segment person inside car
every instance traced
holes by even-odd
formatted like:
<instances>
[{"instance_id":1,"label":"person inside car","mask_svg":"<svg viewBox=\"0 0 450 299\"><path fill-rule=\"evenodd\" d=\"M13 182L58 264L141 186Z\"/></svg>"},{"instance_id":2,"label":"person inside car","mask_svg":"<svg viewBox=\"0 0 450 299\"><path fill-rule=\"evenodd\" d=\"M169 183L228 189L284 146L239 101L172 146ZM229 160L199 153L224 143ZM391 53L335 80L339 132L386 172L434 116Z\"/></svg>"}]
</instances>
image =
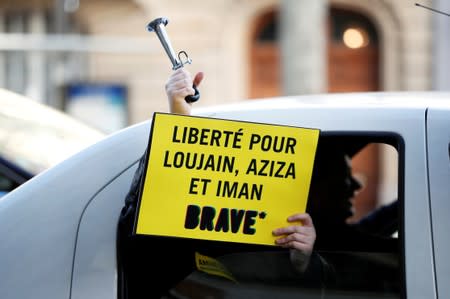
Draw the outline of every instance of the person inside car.
<instances>
[{"instance_id":1,"label":"person inside car","mask_svg":"<svg viewBox=\"0 0 450 299\"><path fill-rule=\"evenodd\" d=\"M377 240L364 237L354 225L349 225L345 222L352 214L351 199L361 186L351 173L350 158L344 145L319 140L310 188L306 213L291 214L287 219L289 225L279 228L274 228L273 235L277 237L276 244L289 250L283 250L280 254L287 253L288 257L282 259L290 261L291 269L284 273L282 268L289 268L289 263L282 262L283 267L268 267L269 271L263 271L269 260L263 254L233 261L227 264L234 273L240 274L242 279L255 279L248 276L260 276L262 281L280 275L296 278L294 272L299 273L310 285L319 285L333 281L333 268L316 252L317 248L326 250L338 246L352 246L356 243L363 246L376 246ZM145 236L132 236L132 228L136 211L141 179L144 171L144 159L141 159L138 169L135 174L130 190L125 200L125 205L121 212L118 231L118 267L128 274L119 273L122 284L119 288L124 293L139 295L142 287L150 279L157 281L162 294L184 278L196 268L193 255L199 247L208 248L214 257L230 253L219 244L209 243L203 247L205 241L191 240L183 240L181 249L180 242L174 238L153 238L151 243ZM171 113L191 115L192 103L186 102L185 97L195 93L193 86L199 86L204 78L203 73L199 72L193 77L184 67L171 74L165 86L166 92ZM242 252L246 250L245 246L235 243L231 251ZM149 268L146 277L139 274L144 268ZM252 273L245 273L246 268L253 268ZM251 267L244 267L247 262Z\"/></svg>"},{"instance_id":2,"label":"person inside car","mask_svg":"<svg viewBox=\"0 0 450 299\"><path fill-rule=\"evenodd\" d=\"M338 138L330 139L320 140L317 148L313 174L310 187L307 212L288 216L287 221L293 225L273 230L273 234L279 237L276 241L277 245L291 249L291 257L298 270L303 271L307 268L314 246L326 250L336 247L338 243L342 250L349 247L362 249L379 247L379 238L366 234L367 227L380 226L381 222L390 223L387 218L395 220L396 202L373 213L356 224L348 224L347 221L353 214L352 200L362 187L361 183L353 176L351 166L351 156L360 150L366 144L347 144ZM170 112L187 115L191 114L192 104L185 101L185 97L194 94L193 85L198 86L202 81L205 75L201 72L197 73L192 80L191 74L184 67L172 73L165 86L166 93L169 101ZM396 229L392 229L388 232L392 233ZM391 224L391 228L396 226Z\"/></svg>"},{"instance_id":3,"label":"person inside car","mask_svg":"<svg viewBox=\"0 0 450 299\"><path fill-rule=\"evenodd\" d=\"M276 244L282 247L293 249L291 252L291 259L296 262L293 263L300 272L304 272L309 263L309 259L311 255L316 237L315 229L311 218L307 212L288 216L287 221L294 224L286 227L275 229L273 232L274 236L280 237L276 240ZM165 88L169 103L170 112L178 114L189 115L191 114L192 103L185 102L185 96L194 95L195 91L192 86L199 86L205 75L201 72L197 73L193 79L189 71L184 68L180 68L171 75L166 83ZM297 225L294 223L302 223L302 225Z\"/></svg>"}]
</instances>

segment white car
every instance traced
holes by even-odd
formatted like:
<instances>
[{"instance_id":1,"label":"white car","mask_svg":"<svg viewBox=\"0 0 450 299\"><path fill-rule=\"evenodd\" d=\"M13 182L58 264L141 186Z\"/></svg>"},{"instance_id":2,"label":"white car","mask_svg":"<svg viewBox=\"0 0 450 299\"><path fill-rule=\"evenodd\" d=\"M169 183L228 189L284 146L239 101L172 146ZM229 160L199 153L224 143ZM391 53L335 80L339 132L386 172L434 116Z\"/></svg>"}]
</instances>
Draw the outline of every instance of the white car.
<instances>
[{"instance_id":1,"label":"white car","mask_svg":"<svg viewBox=\"0 0 450 299\"><path fill-rule=\"evenodd\" d=\"M34 176L103 138L104 134L57 110L10 91L0 89L0 196L7 193Z\"/></svg>"},{"instance_id":2,"label":"white car","mask_svg":"<svg viewBox=\"0 0 450 299\"><path fill-rule=\"evenodd\" d=\"M206 242L195 246L201 254L219 248L222 254L213 256L217 266L213 269L185 268L194 260L188 260L189 240L144 237L139 241L122 237L117 244L117 228L120 214L139 162L147 146L151 122L147 121L118 132L44 172L0 199L0 299L38 298L109 298L243 298L450 298L450 219L447 214L450 208L450 93L425 93L364 93L305 96L246 101L239 104L195 110L195 115L227 119L321 129L320 142L335 149L336 143L348 149L347 153L354 158L354 170L360 181L365 181L366 196L354 201L353 225L368 224L357 227L363 235L375 235L376 242L352 241L343 235L335 234L333 243L322 239L322 229L332 229L319 213L314 220L317 226L317 245L315 249L319 268L300 274L292 270L286 250L273 251L227 243ZM367 221L370 210L379 211L379 206L394 207L393 212L375 222ZM124 246L121 242L133 242L128 250L117 252L117 245ZM363 155L355 152L366 145L372 148ZM387 223L394 225L384 233L377 229ZM323 207L324 216L331 214ZM318 171L319 177L326 172Z\"/></svg>"}]
</instances>

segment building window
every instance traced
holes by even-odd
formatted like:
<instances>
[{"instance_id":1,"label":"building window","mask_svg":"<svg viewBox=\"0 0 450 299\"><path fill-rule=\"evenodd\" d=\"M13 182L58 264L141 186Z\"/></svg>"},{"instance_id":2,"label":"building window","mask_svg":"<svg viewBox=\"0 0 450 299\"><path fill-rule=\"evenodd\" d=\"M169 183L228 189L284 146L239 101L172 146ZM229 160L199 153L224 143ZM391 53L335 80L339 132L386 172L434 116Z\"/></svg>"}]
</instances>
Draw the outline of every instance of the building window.
<instances>
[{"instance_id":1,"label":"building window","mask_svg":"<svg viewBox=\"0 0 450 299\"><path fill-rule=\"evenodd\" d=\"M60 41L50 34L56 33L77 32L77 28L68 15L64 15L63 19L55 12L51 12L43 8L32 10L4 10L0 15L0 30L1 40L5 46L0 49L0 87L16 92L58 108L62 108L63 85L68 81L80 79L86 71L86 56L77 52L61 51L56 46L54 51L51 46ZM41 41L36 43L36 39Z\"/></svg>"}]
</instances>

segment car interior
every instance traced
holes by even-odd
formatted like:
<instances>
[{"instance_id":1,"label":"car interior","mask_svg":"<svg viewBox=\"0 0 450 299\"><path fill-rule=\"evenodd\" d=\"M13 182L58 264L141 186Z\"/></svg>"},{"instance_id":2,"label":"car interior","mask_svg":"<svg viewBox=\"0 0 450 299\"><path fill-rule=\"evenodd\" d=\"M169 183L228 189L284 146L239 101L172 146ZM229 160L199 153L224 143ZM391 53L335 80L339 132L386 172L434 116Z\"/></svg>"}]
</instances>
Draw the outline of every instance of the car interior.
<instances>
[{"instance_id":1,"label":"car interior","mask_svg":"<svg viewBox=\"0 0 450 299\"><path fill-rule=\"evenodd\" d=\"M145 297L150 298L361 298L402 298L404 287L403 275L402 214L402 141L398 136L383 133L372 135L356 133L322 132L319 138L306 211L312 216L317 236L308 266L304 272L296 271L289 250L278 247L169 237L133 235L132 230L136 207L132 208L119 222L118 237L118 298L124 299ZM135 177L134 184L139 184L139 180Z\"/></svg>"}]
</instances>

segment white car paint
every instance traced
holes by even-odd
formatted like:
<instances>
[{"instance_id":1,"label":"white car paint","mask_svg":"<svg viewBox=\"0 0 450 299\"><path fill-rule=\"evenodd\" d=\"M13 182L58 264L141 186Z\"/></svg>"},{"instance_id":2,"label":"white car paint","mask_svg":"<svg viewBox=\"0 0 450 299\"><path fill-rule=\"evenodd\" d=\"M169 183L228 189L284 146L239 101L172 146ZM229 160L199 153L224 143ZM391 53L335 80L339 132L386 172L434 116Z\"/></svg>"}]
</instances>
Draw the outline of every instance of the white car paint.
<instances>
[{"instance_id":1,"label":"white car paint","mask_svg":"<svg viewBox=\"0 0 450 299\"><path fill-rule=\"evenodd\" d=\"M150 120L119 132L105 139L32 179L0 200L0 299L37 298L117 298L116 229L119 214L138 162L146 148L150 126ZM450 259L446 256L450 249L450 221L448 215L450 208L450 162L449 153L450 131L450 93L377 93L357 94L348 94L308 96L245 102L228 106L206 108L195 110L194 114L212 117L317 128L327 132L390 132L400 135L404 142L404 169L399 170L404 173L404 222L406 298L445 298L450 296Z\"/></svg>"}]
</instances>

